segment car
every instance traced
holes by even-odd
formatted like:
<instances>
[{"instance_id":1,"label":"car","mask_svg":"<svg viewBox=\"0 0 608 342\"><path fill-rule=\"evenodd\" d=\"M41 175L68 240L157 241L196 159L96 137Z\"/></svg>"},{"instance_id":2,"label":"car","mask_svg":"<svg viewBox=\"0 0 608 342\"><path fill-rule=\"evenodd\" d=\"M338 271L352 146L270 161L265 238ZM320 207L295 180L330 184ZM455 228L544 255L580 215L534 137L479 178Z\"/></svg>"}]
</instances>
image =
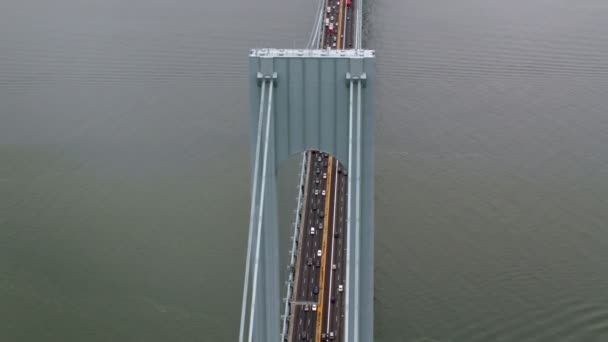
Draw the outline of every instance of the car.
<instances>
[{"instance_id":1,"label":"car","mask_svg":"<svg viewBox=\"0 0 608 342\"><path fill-rule=\"evenodd\" d=\"M343 292L344 289L342 284L341 284L339 285L338 286L338 290L339 292Z\"/></svg>"},{"instance_id":2,"label":"car","mask_svg":"<svg viewBox=\"0 0 608 342\"><path fill-rule=\"evenodd\" d=\"M319 286L317 285L315 285L313 289L313 293L316 294L320 293L319 292Z\"/></svg>"},{"instance_id":3,"label":"car","mask_svg":"<svg viewBox=\"0 0 608 342\"><path fill-rule=\"evenodd\" d=\"M317 174L320 174L321 171L320 168L317 167L315 170L316 175Z\"/></svg>"},{"instance_id":4,"label":"car","mask_svg":"<svg viewBox=\"0 0 608 342\"><path fill-rule=\"evenodd\" d=\"M317 306L318 305L314 304L312 306L312 311L317 311Z\"/></svg>"},{"instance_id":5,"label":"car","mask_svg":"<svg viewBox=\"0 0 608 342\"><path fill-rule=\"evenodd\" d=\"M322 256L322 251L320 248L317 252L317 256L320 257Z\"/></svg>"},{"instance_id":6,"label":"car","mask_svg":"<svg viewBox=\"0 0 608 342\"><path fill-rule=\"evenodd\" d=\"M324 167L328 167L328 162L326 161L324 161L323 164ZM336 38L334 35L334 40L335 42Z\"/></svg>"},{"instance_id":7,"label":"car","mask_svg":"<svg viewBox=\"0 0 608 342\"><path fill-rule=\"evenodd\" d=\"M337 267L336 264L333 264L332 266L332 270L336 270Z\"/></svg>"},{"instance_id":8,"label":"car","mask_svg":"<svg viewBox=\"0 0 608 342\"><path fill-rule=\"evenodd\" d=\"M338 41L337 40L337 37L336 36L332 37L334 38L334 42Z\"/></svg>"},{"instance_id":9,"label":"car","mask_svg":"<svg viewBox=\"0 0 608 342\"><path fill-rule=\"evenodd\" d=\"M347 170L345 168L343 172L344 176L347 176L348 174Z\"/></svg>"},{"instance_id":10,"label":"car","mask_svg":"<svg viewBox=\"0 0 608 342\"><path fill-rule=\"evenodd\" d=\"M322 161L322 157L320 155L317 159L318 162L321 162Z\"/></svg>"},{"instance_id":11,"label":"car","mask_svg":"<svg viewBox=\"0 0 608 342\"><path fill-rule=\"evenodd\" d=\"M331 303L335 303L336 301L336 299L333 295L331 298Z\"/></svg>"},{"instance_id":12,"label":"car","mask_svg":"<svg viewBox=\"0 0 608 342\"><path fill-rule=\"evenodd\" d=\"M315 235L315 229L316 228L312 227L310 229L310 235Z\"/></svg>"},{"instance_id":13,"label":"car","mask_svg":"<svg viewBox=\"0 0 608 342\"><path fill-rule=\"evenodd\" d=\"M312 257L309 257L308 260L308 266L312 266L313 265L313 261Z\"/></svg>"},{"instance_id":14,"label":"car","mask_svg":"<svg viewBox=\"0 0 608 342\"><path fill-rule=\"evenodd\" d=\"M319 217L322 218L324 217L324 212L323 211L319 211Z\"/></svg>"},{"instance_id":15,"label":"car","mask_svg":"<svg viewBox=\"0 0 608 342\"><path fill-rule=\"evenodd\" d=\"M317 189L315 189L314 194L316 197L319 193L319 190Z\"/></svg>"},{"instance_id":16,"label":"car","mask_svg":"<svg viewBox=\"0 0 608 342\"><path fill-rule=\"evenodd\" d=\"M322 333L321 335L321 339L322 341L326 341L327 339L327 335L326 333Z\"/></svg>"},{"instance_id":17,"label":"car","mask_svg":"<svg viewBox=\"0 0 608 342\"><path fill-rule=\"evenodd\" d=\"M326 195L326 191L324 190L322 190L322 196L325 196Z\"/></svg>"},{"instance_id":18,"label":"car","mask_svg":"<svg viewBox=\"0 0 608 342\"><path fill-rule=\"evenodd\" d=\"M334 340L335 338L335 333L332 331L330 331L329 334L329 338L330 340Z\"/></svg>"},{"instance_id":19,"label":"car","mask_svg":"<svg viewBox=\"0 0 608 342\"><path fill-rule=\"evenodd\" d=\"M316 260L315 266L318 268L320 268L320 261L321 260L317 259Z\"/></svg>"},{"instance_id":20,"label":"car","mask_svg":"<svg viewBox=\"0 0 608 342\"><path fill-rule=\"evenodd\" d=\"M339 237L339 233L340 232L336 231L334 233L334 238L338 238Z\"/></svg>"},{"instance_id":21,"label":"car","mask_svg":"<svg viewBox=\"0 0 608 342\"><path fill-rule=\"evenodd\" d=\"M323 222L319 222L319 226L318 229L321 230L323 229Z\"/></svg>"},{"instance_id":22,"label":"car","mask_svg":"<svg viewBox=\"0 0 608 342\"><path fill-rule=\"evenodd\" d=\"M340 173L342 172L342 167L340 166L338 166L338 168L337 172Z\"/></svg>"},{"instance_id":23,"label":"car","mask_svg":"<svg viewBox=\"0 0 608 342\"><path fill-rule=\"evenodd\" d=\"M316 178L315 180L315 184L319 184L320 183L320 179Z\"/></svg>"},{"instance_id":24,"label":"car","mask_svg":"<svg viewBox=\"0 0 608 342\"><path fill-rule=\"evenodd\" d=\"M307 333L306 331L302 331L300 334L301 341L302 340L307 340L308 336L307 337Z\"/></svg>"},{"instance_id":25,"label":"car","mask_svg":"<svg viewBox=\"0 0 608 342\"><path fill-rule=\"evenodd\" d=\"M327 173L323 173L323 179L326 179L327 177Z\"/></svg>"},{"instance_id":26,"label":"car","mask_svg":"<svg viewBox=\"0 0 608 342\"><path fill-rule=\"evenodd\" d=\"M313 202L312 206L312 210L315 211L317 210L317 207L316 202Z\"/></svg>"}]
</instances>

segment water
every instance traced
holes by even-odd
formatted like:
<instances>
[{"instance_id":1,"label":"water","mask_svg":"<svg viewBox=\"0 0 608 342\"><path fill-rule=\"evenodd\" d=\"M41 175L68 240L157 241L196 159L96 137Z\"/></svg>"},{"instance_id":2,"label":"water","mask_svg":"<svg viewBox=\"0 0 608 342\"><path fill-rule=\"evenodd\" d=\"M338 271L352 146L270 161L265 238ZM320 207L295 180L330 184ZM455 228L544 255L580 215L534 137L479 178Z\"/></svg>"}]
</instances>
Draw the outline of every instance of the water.
<instances>
[{"instance_id":1,"label":"water","mask_svg":"<svg viewBox=\"0 0 608 342\"><path fill-rule=\"evenodd\" d=\"M125 1L29 0L4 4L0 13L0 331L1 341L234 341L237 335L249 204L249 164L246 62L247 49L254 46L304 46L312 23L315 2L266 0L257 2L233 1ZM376 0L367 4L366 45L378 50L376 303L376 341L397 341L598 341L608 341L608 52L608 3L600 0L427 1L413 0ZM296 177L283 174L284 192L289 195ZM296 157L289 170L297 170Z\"/></svg>"}]
</instances>

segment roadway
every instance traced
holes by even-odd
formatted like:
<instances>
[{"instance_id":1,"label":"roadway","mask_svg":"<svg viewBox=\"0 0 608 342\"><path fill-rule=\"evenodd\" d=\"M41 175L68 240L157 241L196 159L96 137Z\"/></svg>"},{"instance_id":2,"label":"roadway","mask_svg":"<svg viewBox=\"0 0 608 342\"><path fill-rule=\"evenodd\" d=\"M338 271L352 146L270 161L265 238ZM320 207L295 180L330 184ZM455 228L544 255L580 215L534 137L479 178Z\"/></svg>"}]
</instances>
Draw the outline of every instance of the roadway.
<instances>
[{"instance_id":1,"label":"roadway","mask_svg":"<svg viewBox=\"0 0 608 342\"><path fill-rule=\"evenodd\" d=\"M292 293L288 340L293 342L298 341L343 341L344 331L344 297L346 266L345 268L347 227L346 221L347 207L347 173L343 165L335 158L319 151L308 151L307 156L307 164L304 187L302 215L300 231L297 241L297 259L295 269L294 291ZM323 30L321 37L321 47L325 49L351 49L354 43L355 11L356 0L352 0L351 6L347 6L348 0L326 0L324 9Z\"/></svg>"},{"instance_id":2,"label":"roadway","mask_svg":"<svg viewBox=\"0 0 608 342\"><path fill-rule=\"evenodd\" d=\"M324 153L313 151L308 152L304 194L304 204L297 250L296 272L292 300L292 309L290 323L290 341L316 341L331 340L340 341L343 334L344 305L343 294L345 274L346 233L346 201L347 177L346 172L338 160Z\"/></svg>"}]
</instances>

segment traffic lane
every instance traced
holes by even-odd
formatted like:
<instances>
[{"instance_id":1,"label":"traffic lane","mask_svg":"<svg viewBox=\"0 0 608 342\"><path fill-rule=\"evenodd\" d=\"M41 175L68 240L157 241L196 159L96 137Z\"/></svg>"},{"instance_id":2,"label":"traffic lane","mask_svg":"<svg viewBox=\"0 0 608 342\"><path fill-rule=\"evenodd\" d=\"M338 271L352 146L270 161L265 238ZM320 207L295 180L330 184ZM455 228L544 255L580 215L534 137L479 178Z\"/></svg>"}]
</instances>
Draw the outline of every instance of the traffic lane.
<instances>
[{"instance_id":1,"label":"traffic lane","mask_svg":"<svg viewBox=\"0 0 608 342\"><path fill-rule=\"evenodd\" d=\"M327 331L329 314L331 310L330 295L331 273L332 257L333 255L332 250L333 234L335 227L334 212L335 208L334 205L336 197L334 182L329 185L333 198L330 198L328 215L328 228L327 226L328 234L328 254L326 258L325 271L324 284L322 284L323 288L323 295L322 299L323 305L323 311L321 319L321 332L326 333ZM333 178L336 168L332 167L329 171L332 175L332 178L337 180L337 178Z\"/></svg>"},{"instance_id":2,"label":"traffic lane","mask_svg":"<svg viewBox=\"0 0 608 342\"><path fill-rule=\"evenodd\" d=\"M316 164L313 158L311 165L311 172L313 172L308 189L308 193L306 194L308 201L307 206L306 219L303 223L302 230L303 236L301 242L300 254L298 258L300 262L300 274L298 288L296 300L300 300L305 297L306 289L305 285L306 283L306 279L309 277L307 263L307 257L310 253L310 245L309 228L311 220L313 219L314 213L311 209L314 199L312 192L314 189L313 179L314 181L314 172Z\"/></svg>"},{"instance_id":3,"label":"traffic lane","mask_svg":"<svg viewBox=\"0 0 608 342\"><path fill-rule=\"evenodd\" d=\"M353 34L354 30L353 30L355 19L353 15L355 12L354 8L356 5L356 1L352 1L351 7L346 9L345 21L345 30L344 37L345 41L344 48L353 48Z\"/></svg>"},{"instance_id":4,"label":"traffic lane","mask_svg":"<svg viewBox=\"0 0 608 342\"><path fill-rule=\"evenodd\" d=\"M325 168L323 167L326 157L322 157L320 162L318 156L315 155L313 165L315 180L319 178L319 187L316 187L317 183L314 180L314 184L309 193L311 195L310 218L305 232L306 247L303 249L308 252L305 254L303 276L302 278L304 291L304 299L311 302L316 302L315 294L312 290L318 281L318 271L315 264L308 266L308 257L312 257L319 248L318 239L318 234L310 235L310 228L317 222L318 212L320 209L320 200L319 198L326 187L326 183L325 178L322 178ZM310 336L315 333L316 312L313 314L312 308L309 307L309 311L303 311L303 306L297 320L299 328L297 334L293 334L292 339L298 337L304 331ZM312 203L315 203L317 210L312 210ZM314 190L320 190L316 196ZM304 314L305 318L300 319Z\"/></svg>"},{"instance_id":5,"label":"traffic lane","mask_svg":"<svg viewBox=\"0 0 608 342\"><path fill-rule=\"evenodd\" d=\"M332 47L334 42L333 38L338 30L339 23L338 20L339 10L339 6L337 5L337 1L331 1L329 2L331 9L331 13L325 13L325 19L330 19L329 23L330 22L333 26L334 34L332 35L329 34L330 26L325 26L324 22L324 28L322 44L322 48L327 49L325 48Z\"/></svg>"},{"instance_id":6,"label":"traffic lane","mask_svg":"<svg viewBox=\"0 0 608 342\"><path fill-rule=\"evenodd\" d=\"M336 194L335 201L336 219L334 227L334 231L338 233L338 237L332 236L334 243L332 251L334 259L332 266L336 264L336 271L332 268L331 281L328 285L329 291L329 302L331 313L329 311L325 321L327 322L324 326L325 333L333 332L338 339L341 334L338 331L342 317L342 313L340 301L341 294L338 290L338 286L343 283L340 274L343 269L344 255L342 252L343 245L342 243L344 227L344 220L343 216L345 199L345 183L340 173L336 172L336 183L334 193ZM332 304L332 298L336 299Z\"/></svg>"},{"instance_id":7,"label":"traffic lane","mask_svg":"<svg viewBox=\"0 0 608 342\"><path fill-rule=\"evenodd\" d=\"M328 284L329 292L328 296L329 298L330 308L327 317L327 326L325 330L328 335L331 332L337 333L336 325L342 312L337 304L337 298L340 294L338 291L338 286L342 280L339 274L343 267L343 256L341 252L342 244L341 245L342 237L343 223L341 206L344 202L344 183L342 180L341 174L336 171L336 177L335 192L338 197L335 199L337 200L334 204L334 211L336 212L336 216L334 220L334 231L338 233L338 237L332 236L332 240L334 245L332 252L333 260L330 278L330 283ZM336 265L336 269L333 271L333 265ZM336 299L332 302L332 298Z\"/></svg>"},{"instance_id":8,"label":"traffic lane","mask_svg":"<svg viewBox=\"0 0 608 342\"><path fill-rule=\"evenodd\" d=\"M304 289L304 297L307 301L311 301L312 292L314 287L314 283L317 277L314 267L314 261L318 244L316 240L316 235L311 235L310 232L316 221L318 206L318 195L314 194L315 190L318 191L324 184L320 181L318 185L315 181L311 190L311 195L310 220L309 220L306 233L307 237L307 247L305 250L306 275L307 273L306 282ZM315 180L320 178L321 173L321 162L317 161L317 156L313 154L315 168L314 175ZM309 260L313 260L313 266L309 265Z\"/></svg>"},{"instance_id":9,"label":"traffic lane","mask_svg":"<svg viewBox=\"0 0 608 342\"><path fill-rule=\"evenodd\" d=\"M296 314L293 319L293 322L295 322L297 329L294 329L290 338L291 341L300 341L302 333L305 332L309 337L310 335L312 323L316 320L316 313L309 309L307 312L304 308L307 305L303 304L295 304L294 306Z\"/></svg>"},{"instance_id":10,"label":"traffic lane","mask_svg":"<svg viewBox=\"0 0 608 342\"><path fill-rule=\"evenodd\" d=\"M315 177L317 169L320 165L315 155L311 160L309 167L313 175L310 180L309 186L306 195L309 200L307 204L307 219L303 221L302 234L303 232L302 244L303 244L299 254L300 270L299 284L295 285L303 290L300 296L300 291L296 291L295 300L304 300L308 299L308 295L309 290L308 281L312 276L307 262L308 258L312 253L313 247L311 245L310 227L315 221L316 214L312 209L312 205L316 200L314 193L315 185L314 180L319 177ZM292 330L292 340L297 340L301 333L305 331L310 334L311 328L311 318L307 311L304 311L304 305L298 305L296 308L296 314L293 321L298 325L294 334Z\"/></svg>"},{"instance_id":11,"label":"traffic lane","mask_svg":"<svg viewBox=\"0 0 608 342\"><path fill-rule=\"evenodd\" d=\"M312 228L314 224L316 229L314 236L311 233L311 240L314 241L310 257L315 260L312 265L308 266L312 273L308 286L309 290L308 295L308 300L311 302L317 303L317 294L312 290L318 287L319 270L317 266L317 261L319 257L317 253L321 246L322 232L319 225L319 214L323 209L323 192L326 188L327 183L323 177L325 173L325 167L324 167L326 158L322 155L316 154L315 159L316 159L317 167L315 170L315 175L319 181L318 186L314 188L313 196L316 205L316 209L311 217L310 228ZM314 337L316 332L316 323L318 312L313 315L308 315L306 325L307 336Z\"/></svg>"},{"instance_id":12,"label":"traffic lane","mask_svg":"<svg viewBox=\"0 0 608 342\"><path fill-rule=\"evenodd\" d=\"M311 217L312 220L310 228L315 227L315 234L310 236L313 242L313 245L310 251L310 257L313 261L313 265L308 267L313 269L313 274L310 280L309 293L309 300L315 301L317 294L314 293L313 289L318 286L319 272L317 265L317 261L319 257L317 253L321 248L322 244L322 230L319 229L319 213L324 210L323 207L323 200L324 196L322 194L326 189L327 183L325 178L323 178L323 174L325 174L325 158L321 156L321 162L317 156L316 160L320 167L316 170L320 170L318 174L319 180L319 187L315 188L315 191L313 195L315 199L316 208L315 212Z\"/></svg>"},{"instance_id":13,"label":"traffic lane","mask_svg":"<svg viewBox=\"0 0 608 342\"><path fill-rule=\"evenodd\" d=\"M338 280L337 285L341 284L345 285L345 273L346 269L345 265L346 251L346 245L345 243L347 235L346 223L347 205L347 190L346 192L347 177L343 175L342 179L343 179L340 190L342 194L339 205L340 219L340 237L338 241L338 258L340 262L340 267L337 271L337 276ZM344 325L343 323L344 315L344 291L337 296L336 303L337 307L334 330L337 332L337 337L339 341L343 340L344 333L343 329Z\"/></svg>"},{"instance_id":14,"label":"traffic lane","mask_svg":"<svg viewBox=\"0 0 608 342\"><path fill-rule=\"evenodd\" d=\"M306 277L306 263L302 256L305 252L305 244L307 240L306 229L307 223L310 219L311 215L308 210L312 201L310 194L310 192L313 188L312 184L313 184L314 161L309 156L309 164L308 166L309 176L306 189L305 197L304 218L301 224L301 237L299 244L296 281L293 299L298 300L299 298L298 294L299 290L302 286L302 282ZM292 340L296 340L293 336L297 337L303 329L303 318L300 311L303 307L296 305L293 308L294 315L292 317L292 325L296 324L293 329L291 329Z\"/></svg>"}]
</instances>

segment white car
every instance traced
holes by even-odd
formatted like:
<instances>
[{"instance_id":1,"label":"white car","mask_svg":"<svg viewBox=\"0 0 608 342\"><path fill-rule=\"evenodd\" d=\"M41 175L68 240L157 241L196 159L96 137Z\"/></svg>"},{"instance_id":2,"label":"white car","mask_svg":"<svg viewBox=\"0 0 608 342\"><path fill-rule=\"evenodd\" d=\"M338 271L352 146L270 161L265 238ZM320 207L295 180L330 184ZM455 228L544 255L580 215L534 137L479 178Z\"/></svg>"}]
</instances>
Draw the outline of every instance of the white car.
<instances>
[{"instance_id":1,"label":"white car","mask_svg":"<svg viewBox=\"0 0 608 342\"><path fill-rule=\"evenodd\" d=\"M319 190L317 189L315 189L314 194L314 195L318 195L319 194Z\"/></svg>"},{"instance_id":2,"label":"white car","mask_svg":"<svg viewBox=\"0 0 608 342\"><path fill-rule=\"evenodd\" d=\"M312 306L312 311L317 311L317 306L318 305L314 304Z\"/></svg>"},{"instance_id":3,"label":"white car","mask_svg":"<svg viewBox=\"0 0 608 342\"><path fill-rule=\"evenodd\" d=\"M320 257L322 256L322 250L319 249L317 252L317 256Z\"/></svg>"},{"instance_id":4,"label":"white car","mask_svg":"<svg viewBox=\"0 0 608 342\"><path fill-rule=\"evenodd\" d=\"M325 196L326 195L326 191L324 190L322 190L322 195Z\"/></svg>"},{"instance_id":5,"label":"white car","mask_svg":"<svg viewBox=\"0 0 608 342\"><path fill-rule=\"evenodd\" d=\"M310 235L315 235L315 229L316 228L312 227L310 229Z\"/></svg>"},{"instance_id":6,"label":"white car","mask_svg":"<svg viewBox=\"0 0 608 342\"><path fill-rule=\"evenodd\" d=\"M338 287L338 291L341 292L343 292L343 285L340 284Z\"/></svg>"},{"instance_id":7,"label":"white car","mask_svg":"<svg viewBox=\"0 0 608 342\"><path fill-rule=\"evenodd\" d=\"M327 177L327 173L323 173L323 179L326 179Z\"/></svg>"}]
</instances>

